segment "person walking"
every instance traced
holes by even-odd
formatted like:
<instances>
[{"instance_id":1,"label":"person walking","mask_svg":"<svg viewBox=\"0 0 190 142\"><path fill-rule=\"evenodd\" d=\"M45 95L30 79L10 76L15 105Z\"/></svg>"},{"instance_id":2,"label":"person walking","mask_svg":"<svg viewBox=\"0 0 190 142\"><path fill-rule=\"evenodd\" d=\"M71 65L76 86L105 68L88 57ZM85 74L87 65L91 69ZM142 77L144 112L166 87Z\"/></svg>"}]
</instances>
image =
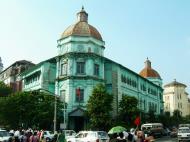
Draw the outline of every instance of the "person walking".
<instances>
[{"instance_id":1,"label":"person walking","mask_svg":"<svg viewBox=\"0 0 190 142\"><path fill-rule=\"evenodd\" d=\"M38 139L37 133L38 132L34 131L34 134L30 136L30 138L29 142L39 142L39 137Z\"/></svg>"},{"instance_id":2,"label":"person walking","mask_svg":"<svg viewBox=\"0 0 190 142\"><path fill-rule=\"evenodd\" d=\"M63 132L59 131L57 139L57 142L66 142L65 134Z\"/></svg>"},{"instance_id":3,"label":"person walking","mask_svg":"<svg viewBox=\"0 0 190 142\"><path fill-rule=\"evenodd\" d=\"M117 142L127 142L125 138L124 139L124 135L123 132L120 132L119 135L119 137L117 137Z\"/></svg>"}]
</instances>

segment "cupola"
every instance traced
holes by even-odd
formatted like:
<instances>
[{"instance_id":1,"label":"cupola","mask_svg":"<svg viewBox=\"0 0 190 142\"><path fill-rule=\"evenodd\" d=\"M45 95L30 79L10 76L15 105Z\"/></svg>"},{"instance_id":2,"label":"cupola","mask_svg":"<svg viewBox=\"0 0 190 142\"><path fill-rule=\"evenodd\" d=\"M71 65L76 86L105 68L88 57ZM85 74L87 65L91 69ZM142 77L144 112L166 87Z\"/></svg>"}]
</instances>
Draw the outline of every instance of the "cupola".
<instances>
[{"instance_id":1,"label":"cupola","mask_svg":"<svg viewBox=\"0 0 190 142\"><path fill-rule=\"evenodd\" d=\"M82 7L81 11L77 13L77 22L74 24L70 26L62 33L61 38L61 39L66 38L70 36L75 36L88 37L92 37L98 40L103 41L103 40L100 34L97 29L89 24L88 23L88 14L84 9L84 7Z\"/></svg>"},{"instance_id":2,"label":"cupola","mask_svg":"<svg viewBox=\"0 0 190 142\"><path fill-rule=\"evenodd\" d=\"M147 60L145 62L145 66L143 70L141 70L139 74L143 77L146 78L157 78L161 79L161 78L158 72L151 67L151 62L147 57Z\"/></svg>"}]
</instances>

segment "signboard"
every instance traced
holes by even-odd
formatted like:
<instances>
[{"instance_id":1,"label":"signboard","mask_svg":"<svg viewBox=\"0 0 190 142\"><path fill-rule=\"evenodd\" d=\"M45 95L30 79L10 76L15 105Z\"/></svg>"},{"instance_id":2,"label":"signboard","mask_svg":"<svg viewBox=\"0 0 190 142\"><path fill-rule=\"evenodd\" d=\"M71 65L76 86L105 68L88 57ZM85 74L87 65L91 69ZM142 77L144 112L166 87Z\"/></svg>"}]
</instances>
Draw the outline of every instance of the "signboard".
<instances>
[{"instance_id":1,"label":"signboard","mask_svg":"<svg viewBox=\"0 0 190 142\"><path fill-rule=\"evenodd\" d=\"M66 123L60 123L60 129L66 129Z\"/></svg>"}]
</instances>

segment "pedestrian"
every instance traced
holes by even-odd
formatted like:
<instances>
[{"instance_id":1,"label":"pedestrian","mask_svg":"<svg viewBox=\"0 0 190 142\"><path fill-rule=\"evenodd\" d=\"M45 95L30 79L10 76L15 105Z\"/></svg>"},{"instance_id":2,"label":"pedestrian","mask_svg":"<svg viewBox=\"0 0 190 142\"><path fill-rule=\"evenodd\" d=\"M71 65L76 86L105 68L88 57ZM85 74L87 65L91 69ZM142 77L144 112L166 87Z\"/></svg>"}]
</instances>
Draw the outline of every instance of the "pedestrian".
<instances>
[{"instance_id":1,"label":"pedestrian","mask_svg":"<svg viewBox=\"0 0 190 142\"><path fill-rule=\"evenodd\" d=\"M117 142L127 142L125 138L124 139L124 135L123 132L120 132L118 136L120 137L117 137Z\"/></svg>"},{"instance_id":2,"label":"pedestrian","mask_svg":"<svg viewBox=\"0 0 190 142\"><path fill-rule=\"evenodd\" d=\"M66 142L65 134L63 132L59 131L58 133L57 142Z\"/></svg>"},{"instance_id":3,"label":"pedestrian","mask_svg":"<svg viewBox=\"0 0 190 142\"><path fill-rule=\"evenodd\" d=\"M39 137L38 139L37 133L38 132L34 131L34 134L30 136L30 141L28 142L39 142Z\"/></svg>"},{"instance_id":4,"label":"pedestrian","mask_svg":"<svg viewBox=\"0 0 190 142\"><path fill-rule=\"evenodd\" d=\"M137 131L137 138L136 142L144 142L144 140L145 140L143 131Z\"/></svg>"},{"instance_id":5,"label":"pedestrian","mask_svg":"<svg viewBox=\"0 0 190 142\"><path fill-rule=\"evenodd\" d=\"M118 142L117 137L118 137L117 133L112 133L114 134L110 135L110 139L109 142Z\"/></svg>"}]
</instances>

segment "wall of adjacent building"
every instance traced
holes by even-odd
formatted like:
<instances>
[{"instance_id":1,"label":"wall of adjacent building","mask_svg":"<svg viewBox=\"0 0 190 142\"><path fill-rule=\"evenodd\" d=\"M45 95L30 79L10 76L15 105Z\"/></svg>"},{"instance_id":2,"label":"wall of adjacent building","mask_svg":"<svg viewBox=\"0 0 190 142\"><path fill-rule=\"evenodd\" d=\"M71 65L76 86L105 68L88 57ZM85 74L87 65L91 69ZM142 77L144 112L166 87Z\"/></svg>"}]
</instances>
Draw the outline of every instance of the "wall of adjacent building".
<instances>
[{"instance_id":1,"label":"wall of adjacent building","mask_svg":"<svg viewBox=\"0 0 190 142\"><path fill-rule=\"evenodd\" d=\"M182 116L190 115L190 103L188 101L188 97L186 92L185 91L185 87L183 86L172 86L168 87L165 87L164 90L164 98L163 96L164 102L164 110L170 112L171 115L173 115L174 110L179 110L182 114Z\"/></svg>"},{"instance_id":2,"label":"wall of adjacent building","mask_svg":"<svg viewBox=\"0 0 190 142\"><path fill-rule=\"evenodd\" d=\"M113 94L114 98L113 109L114 107L114 114L116 115L118 111L118 105L123 95L132 96L136 97L139 101L139 107L142 111L147 112L152 108L153 108L157 115L164 111L163 110L163 90L161 86L157 85L142 77L130 70L108 59L106 59L105 64L105 79L107 88L110 93Z\"/></svg>"}]
</instances>

